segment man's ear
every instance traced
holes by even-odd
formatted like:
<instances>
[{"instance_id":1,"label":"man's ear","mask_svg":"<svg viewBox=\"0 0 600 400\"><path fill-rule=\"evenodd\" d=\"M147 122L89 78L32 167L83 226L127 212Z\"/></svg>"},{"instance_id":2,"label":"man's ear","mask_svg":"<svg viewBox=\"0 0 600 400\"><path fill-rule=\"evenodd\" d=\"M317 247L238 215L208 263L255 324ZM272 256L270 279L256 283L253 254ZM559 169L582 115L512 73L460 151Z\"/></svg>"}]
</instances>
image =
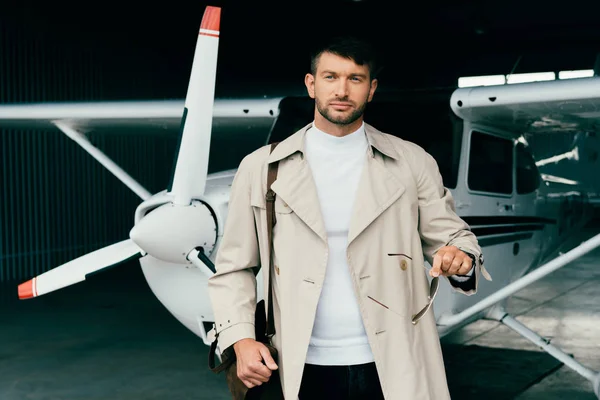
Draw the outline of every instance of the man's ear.
<instances>
[{"instance_id":1,"label":"man's ear","mask_svg":"<svg viewBox=\"0 0 600 400\"><path fill-rule=\"evenodd\" d=\"M377 79L373 79L371 82L371 87L369 93L368 102L372 101L374 94L378 85L378 81Z\"/></svg>"},{"instance_id":2,"label":"man's ear","mask_svg":"<svg viewBox=\"0 0 600 400\"><path fill-rule=\"evenodd\" d=\"M313 75L309 73L307 73L305 77L305 83L309 96L314 99L315 97L314 89L314 85L315 79Z\"/></svg>"}]
</instances>

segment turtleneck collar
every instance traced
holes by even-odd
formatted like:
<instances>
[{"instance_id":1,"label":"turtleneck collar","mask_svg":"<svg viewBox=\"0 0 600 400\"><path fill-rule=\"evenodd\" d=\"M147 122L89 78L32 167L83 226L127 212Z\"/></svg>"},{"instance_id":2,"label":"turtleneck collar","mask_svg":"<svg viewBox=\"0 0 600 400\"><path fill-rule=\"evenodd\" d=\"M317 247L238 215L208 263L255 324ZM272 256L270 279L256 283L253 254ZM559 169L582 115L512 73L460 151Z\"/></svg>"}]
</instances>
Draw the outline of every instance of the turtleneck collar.
<instances>
[{"instance_id":1,"label":"turtleneck collar","mask_svg":"<svg viewBox=\"0 0 600 400\"><path fill-rule=\"evenodd\" d=\"M322 131L316 127L314 122L311 127L307 132L307 138L320 147L322 147L337 151L355 148L361 148L368 145L368 143L363 122L357 130L351 133L341 137L335 136Z\"/></svg>"}]
</instances>

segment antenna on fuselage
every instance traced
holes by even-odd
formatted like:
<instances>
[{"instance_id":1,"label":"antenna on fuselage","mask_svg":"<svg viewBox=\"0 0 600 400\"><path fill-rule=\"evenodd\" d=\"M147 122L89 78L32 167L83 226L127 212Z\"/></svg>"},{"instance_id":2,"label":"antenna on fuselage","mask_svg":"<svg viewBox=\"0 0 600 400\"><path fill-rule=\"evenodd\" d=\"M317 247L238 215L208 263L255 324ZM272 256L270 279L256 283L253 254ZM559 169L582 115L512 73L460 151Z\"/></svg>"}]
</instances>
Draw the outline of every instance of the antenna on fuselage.
<instances>
[{"instance_id":1,"label":"antenna on fuselage","mask_svg":"<svg viewBox=\"0 0 600 400\"><path fill-rule=\"evenodd\" d=\"M505 80L505 84L507 84L508 83L511 76L512 75L514 74L522 58L522 55L519 55L512 68L509 74L506 75Z\"/></svg>"}]
</instances>

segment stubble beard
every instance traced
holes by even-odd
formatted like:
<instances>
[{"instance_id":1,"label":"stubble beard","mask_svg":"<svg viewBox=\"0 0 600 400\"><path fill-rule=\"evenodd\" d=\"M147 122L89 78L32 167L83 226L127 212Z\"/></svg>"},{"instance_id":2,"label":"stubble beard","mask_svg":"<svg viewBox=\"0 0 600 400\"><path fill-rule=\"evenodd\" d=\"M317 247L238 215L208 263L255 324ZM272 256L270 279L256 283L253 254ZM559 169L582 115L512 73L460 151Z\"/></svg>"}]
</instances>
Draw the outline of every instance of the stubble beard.
<instances>
[{"instance_id":1,"label":"stubble beard","mask_svg":"<svg viewBox=\"0 0 600 400\"><path fill-rule=\"evenodd\" d=\"M316 98L316 106L318 111L325 119L334 124L343 126L351 124L360 118L363 114L366 107L367 101L363 102L358 108L354 109L351 113L347 115L343 115L335 116L330 111L328 107L323 106L320 101ZM339 101L348 101L343 99L339 99Z\"/></svg>"}]
</instances>

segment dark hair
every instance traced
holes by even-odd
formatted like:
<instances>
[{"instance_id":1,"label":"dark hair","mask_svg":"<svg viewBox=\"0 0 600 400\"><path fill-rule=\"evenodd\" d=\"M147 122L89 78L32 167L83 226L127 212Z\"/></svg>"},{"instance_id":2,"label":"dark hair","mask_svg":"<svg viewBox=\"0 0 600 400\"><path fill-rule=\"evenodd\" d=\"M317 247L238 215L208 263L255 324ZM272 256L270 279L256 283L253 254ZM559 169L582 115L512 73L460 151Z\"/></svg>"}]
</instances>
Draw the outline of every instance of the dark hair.
<instances>
[{"instance_id":1,"label":"dark hair","mask_svg":"<svg viewBox=\"0 0 600 400\"><path fill-rule=\"evenodd\" d=\"M342 57L353 60L358 65L367 65L369 70L370 78L375 79L378 73L378 66L376 53L372 45L367 41L354 36L338 36L326 42L313 50L311 57L311 62L310 69L312 74L316 75L317 65L321 54L327 52Z\"/></svg>"}]
</instances>

